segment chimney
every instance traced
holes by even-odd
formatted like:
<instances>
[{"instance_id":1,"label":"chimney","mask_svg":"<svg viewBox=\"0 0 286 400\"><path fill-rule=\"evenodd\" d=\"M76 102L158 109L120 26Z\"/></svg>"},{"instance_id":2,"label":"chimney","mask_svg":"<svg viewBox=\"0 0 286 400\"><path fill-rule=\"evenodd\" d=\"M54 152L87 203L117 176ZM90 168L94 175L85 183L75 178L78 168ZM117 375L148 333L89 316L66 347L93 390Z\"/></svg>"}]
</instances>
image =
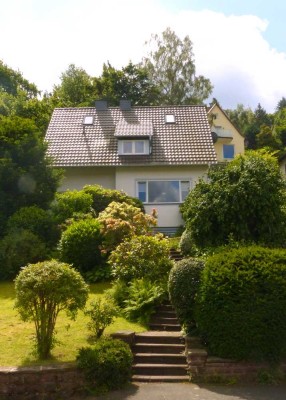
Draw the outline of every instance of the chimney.
<instances>
[{"instance_id":1,"label":"chimney","mask_svg":"<svg viewBox=\"0 0 286 400\"><path fill-rule=\"evenodd\" d=\"M121 111L130 111L131 109L131 101L129 100L121 99L120 102L120 107Z\"/></svg>"},{"instance_id":2,"label":"chimney","mask_svg":"<svg viewBox=\"0 0 286 400\"><path fill-rule=\"evenodd\" d=\"M104 111L108 110L107 101L103 100L96 100L95 102L95 106L97 111Z\"/></svg>"}]
</instances>

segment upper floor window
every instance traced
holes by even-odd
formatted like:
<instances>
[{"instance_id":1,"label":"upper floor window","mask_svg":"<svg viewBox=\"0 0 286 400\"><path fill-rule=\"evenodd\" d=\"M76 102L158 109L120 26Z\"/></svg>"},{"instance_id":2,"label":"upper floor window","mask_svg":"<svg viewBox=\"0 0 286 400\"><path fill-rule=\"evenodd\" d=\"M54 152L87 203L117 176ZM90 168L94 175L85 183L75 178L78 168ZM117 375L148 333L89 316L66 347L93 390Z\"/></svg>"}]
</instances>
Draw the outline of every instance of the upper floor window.
<instances>
[{"instance_id":1,"label":"upper floor window","mask_svg":"<svg viewBox=\"0 0 286 400\"><path fill-rule=\"evenodd\" d=\"M232 144L224 144L223 147L223 158L228 159L233 159L234 157L234 145Z\"/></svg>"},{"instance_id":2,"label":"upper floor window","mask_svg":"<svg viewBox=\"0 0 286 400\"><path fill-rule=\"evenodd\" d=\"M149 140L142 140L137 139L139 140L119 140L118 143L118 154L121 155L134 155L134 154L138 155L142 154L143 155L149 154L150 149Z\"/></svg>"},{"instance_id":3,"label":"upper floor window","mask_svg":"<svg viewBox=\"0 0 286 400\"><path fill-rule=\"evenodd\" d=\"M144 203L180 203L184 201L190 190L191 185L189 180L184 181L184 180L146 180L142 181L137 181L137 195L140 200Z\"/></svg>"}]
</instances>

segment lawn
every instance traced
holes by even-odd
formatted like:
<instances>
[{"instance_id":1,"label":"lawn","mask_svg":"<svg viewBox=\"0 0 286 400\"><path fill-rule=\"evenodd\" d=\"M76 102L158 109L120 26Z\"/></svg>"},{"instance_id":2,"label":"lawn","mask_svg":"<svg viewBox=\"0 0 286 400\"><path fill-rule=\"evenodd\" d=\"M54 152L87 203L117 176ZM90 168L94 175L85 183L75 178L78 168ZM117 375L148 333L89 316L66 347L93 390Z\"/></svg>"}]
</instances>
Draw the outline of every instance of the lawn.
<instances>
[{"instance_id":1,"label":"lawn","mask_svg":"<svg viewBox=\"0 0 286 400\"><path fill-rule=\"evenodd\" d=\"M33 348L35 331L33 323L22 322L14 308L15 296L14 285L11 283L0 283L0 366L16 366L44 364L38 361L33 353ZM76 321L72 321L67 318L64 313L59 316L56 326L57 335L56 337L59 343L57 343L52 351L53 358L50 362L54 363L69 362L74 362L79 347L90 345L90 333L86 327L88 321L88 317L84 315L83 311L79 311ZM113 324L106 329L107 334L121 330L144 331L145 329L142 325L128 322L123 318L116 318ZM97 298L104 295L103 293L110 285L105 283L91 285L88 303Z\"/></svg>"}]
</instances>

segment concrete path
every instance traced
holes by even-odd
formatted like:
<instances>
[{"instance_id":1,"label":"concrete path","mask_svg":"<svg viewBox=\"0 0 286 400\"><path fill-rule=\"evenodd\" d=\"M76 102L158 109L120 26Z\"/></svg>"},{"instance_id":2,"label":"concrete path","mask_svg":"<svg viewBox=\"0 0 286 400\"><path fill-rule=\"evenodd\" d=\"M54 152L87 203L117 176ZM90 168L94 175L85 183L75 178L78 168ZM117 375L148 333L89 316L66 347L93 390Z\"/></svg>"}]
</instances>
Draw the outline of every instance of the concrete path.
<instances>
[{"instance_id":1,"label":"concrete path","mask_svg":"<svg viewBox=\"0 0 286 400\"><path fill-rule=\"evenodd\" d=\"M110 392L105 395L93 397L93 396L84 397L85 400L286 400L286 385L271 386L265 385L235 385L231 386L209 385L200 385L189 383L142 383L138 384L132 384L126 389ZM75 400L80 400L82 399L76 398Z\"/></svg>"}]
</instances>

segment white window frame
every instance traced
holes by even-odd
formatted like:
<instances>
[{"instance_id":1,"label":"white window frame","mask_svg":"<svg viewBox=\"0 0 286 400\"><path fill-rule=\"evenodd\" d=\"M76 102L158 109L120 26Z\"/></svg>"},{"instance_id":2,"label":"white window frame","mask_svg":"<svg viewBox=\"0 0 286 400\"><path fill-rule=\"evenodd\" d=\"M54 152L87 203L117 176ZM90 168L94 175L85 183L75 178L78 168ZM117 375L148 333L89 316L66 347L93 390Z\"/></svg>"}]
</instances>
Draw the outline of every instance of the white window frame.
<instances>
[{"instance_id":1,"label":"white window frame","mask_svg":"<svg viewBox=\"0 0 286 400\"><path fill-rule=\"evenodd\" d=\"M146 201L140 200L145 204L167 204L165 205L172 204L181 204L186 199L182 197L183 192L182 187L182 183L184 182L188 182L189 184L189 192L192 188L192 183L191 179L187 179L181 178L183 179L141 179L136 181L136 194L137 198L141 198L139 196L139 184L143 184L142 183L146 185ZM165 201L153 202L149 201L149 182L179 182L179 201L169 201L171 202Z\"/></svg>"},{"instance_id":2,"label":"white window frame","mask_svg":"<svg viewBox=\"0 0 286 400\"><path fill-rule=\"evenodd\" d=\"M118 154L121 155L143 155L150 154L150 144L148 139L122 139L118 140ZM139 142L143 142L144 147L143 152L136 152L136 143L138 143ZM132 151L130 152L124 152L124 143L131 143L132 145Z\"/></svg>"}]
</instances>

